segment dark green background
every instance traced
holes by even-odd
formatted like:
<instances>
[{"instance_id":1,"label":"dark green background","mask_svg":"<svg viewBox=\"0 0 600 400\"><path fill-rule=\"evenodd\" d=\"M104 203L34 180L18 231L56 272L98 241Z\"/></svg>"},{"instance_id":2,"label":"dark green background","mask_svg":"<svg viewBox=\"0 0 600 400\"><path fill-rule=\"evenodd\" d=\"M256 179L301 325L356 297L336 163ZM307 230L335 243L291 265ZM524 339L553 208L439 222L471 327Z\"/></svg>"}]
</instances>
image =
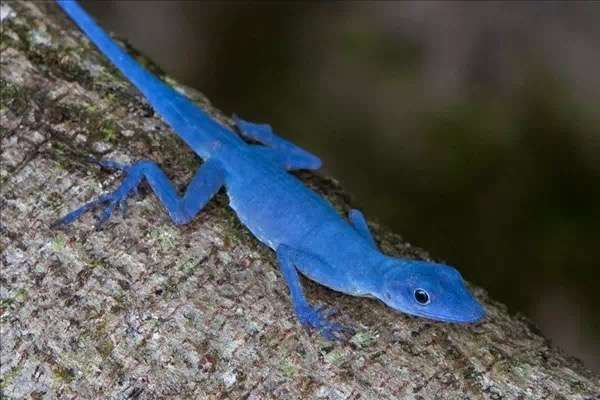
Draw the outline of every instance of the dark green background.
<instances>
[{"instance_id":1,"label":"dark green background","mask_svg":"<svg viewBox=\"0 0 600 400\"><path fill-rule=\"evenodd\" d=\"M324 173L338 178L368 215L402 234L407 240L430 251L433 256L458 266L467 279L487 289L493 297L533 319L553 341L597 370L600 366L600 292L598 283L600 274L600 55L600 3L509 2L497 3L404 2L296 3L150 2L88 2L83 3L102 23L157 62L173 77L204 92L218 108L254 121L271 123L279 133L321 156L325 163Z\"/></svg>"}]
</instances>

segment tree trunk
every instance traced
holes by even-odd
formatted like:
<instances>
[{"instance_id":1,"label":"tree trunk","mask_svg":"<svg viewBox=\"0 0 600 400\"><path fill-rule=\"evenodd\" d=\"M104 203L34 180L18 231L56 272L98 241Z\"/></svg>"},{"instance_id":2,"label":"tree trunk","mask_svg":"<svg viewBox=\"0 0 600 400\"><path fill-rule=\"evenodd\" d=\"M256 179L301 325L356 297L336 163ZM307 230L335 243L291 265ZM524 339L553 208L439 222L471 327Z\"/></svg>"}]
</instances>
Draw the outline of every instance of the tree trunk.
<instances>
[{"instance_id":1,"label":"tree trunk","mask_svg":"<svg viewBox=\"0 0 600 400\"><path fill-rule=\"evenodd\" d=\"M506 307L490 299L482 289L473 289L489 313L485 322L467 326L437 323L396 313L375 300L349 297L305 281L308 298L339 309L336 321L358 329L348 342L331 343L299 326L272 251L256 241L227 206L227 196L221 192L195 220L185 226L175 227L152 194L131 198L128 218L116 214L102 231L94 231L94 218L90 213L62 231L49 229L51 221L114 187L120 174L102 171L85 161L89 155L129 162L146 157L158 161L183 188L200 162L154 113L146 102L81 34L53 3L10 2L0 5L2 22L1 101L1 239L0 310L2 342L1 398L140 398L260 399L267 398L386 399L599 399L600 379L578 361L559 352L524 317L508 315ZM303 172L298 176L346 213L350 200L334 180ZM399 236L374 225L375 236L384 251L394 255L428 259L426 253L403 242ZM198 93L184 90L226 126L231 122Z\"/></svg>"}]
</instances>

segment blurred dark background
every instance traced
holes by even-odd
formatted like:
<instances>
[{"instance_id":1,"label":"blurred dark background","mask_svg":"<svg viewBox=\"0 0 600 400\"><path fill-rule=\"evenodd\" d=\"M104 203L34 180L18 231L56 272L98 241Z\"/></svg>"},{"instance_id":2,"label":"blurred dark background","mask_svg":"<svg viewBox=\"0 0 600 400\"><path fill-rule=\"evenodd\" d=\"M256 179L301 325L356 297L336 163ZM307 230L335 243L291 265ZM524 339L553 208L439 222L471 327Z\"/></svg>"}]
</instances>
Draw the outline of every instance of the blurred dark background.
<instances>
[{"instance_id":1,"label":"blurred dark background","mask_svg":"<svg viewBox=\"0 0 600 400\"><path fill-rule=\"evenodd\" d=\"M467 279L487 289L493 298L530 317L553 342L598 371L600 367L600 136L600 2L329 2L202 2L84 1L84 6L106 27L154 60L174 78L203 92L218 108L253 121L271 123L279 133L322 157L325 163L323 174L336 176L354 196L356 206L435 256L459 267Z\"/></svg>"}]
</instances>

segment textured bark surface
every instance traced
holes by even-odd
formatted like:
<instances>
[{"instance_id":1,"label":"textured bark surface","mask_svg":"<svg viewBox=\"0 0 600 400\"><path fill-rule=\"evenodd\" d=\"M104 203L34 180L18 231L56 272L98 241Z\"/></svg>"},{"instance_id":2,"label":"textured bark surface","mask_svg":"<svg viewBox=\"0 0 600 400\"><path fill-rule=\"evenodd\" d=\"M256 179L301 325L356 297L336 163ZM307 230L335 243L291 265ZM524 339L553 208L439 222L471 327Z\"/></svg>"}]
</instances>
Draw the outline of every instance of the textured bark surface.
<instances>
[{"instance_id":1,"label":"textured bark surface","mask_svg":"<svg viewBox=\"0 0 600 400\"><path fill-rule=\"evenodd\" d=\"M301 328L293 315L286 288L271 251L255 240L227 206L227 196L221 192L191 224L174 227L152 194L131 198L128 219L116 214L103 231L95 232L93 215L87 215L64 231L48 229L51 221L115 186L119 174L104 172L85 162L87 156L105 157L127 162L147 157L160 163L182 188L200 162L167 128L140 96L83 37L52 3L1 3L2 26L1 97L1 230L0 316L2 340L0 393L2 398L137 399L180 398L220 399L307 398L345 399L598 399L600 379L577 361L557 351L525 318L510 315L504 306L489 299L482 289L474 289L490 315L484 322L473 326L446 325L400 315L374 300L344 296L309 282L305 285L310 299L339 309L336 320L359 330L347 343L331 343ZM349 209L349 199L333 180L306 173L299 176L334 203L342 213ZM386 253L426 259L428 255L402 241L400 237L374 224L376 238ZM230 123L198 93L186 91L225 124Z\"/></svg>"}]
</instances>

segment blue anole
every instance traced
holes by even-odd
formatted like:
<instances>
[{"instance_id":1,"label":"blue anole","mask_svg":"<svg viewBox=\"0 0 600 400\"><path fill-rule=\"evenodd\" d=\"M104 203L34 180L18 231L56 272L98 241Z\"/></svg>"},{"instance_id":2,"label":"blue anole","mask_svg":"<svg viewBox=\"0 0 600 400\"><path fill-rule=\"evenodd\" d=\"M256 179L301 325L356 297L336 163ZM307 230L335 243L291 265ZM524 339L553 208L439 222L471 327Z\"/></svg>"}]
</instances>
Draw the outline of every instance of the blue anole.
<instances>
[{"instance_id":1,"label":"blue anole","mask_svg":"<svg viewBox=\"0 0 600 400\"><path fill-rule=\"evenodd\" d=\"M467 289L459 272L450 266L435 263L395 258L385 255L378 249L361 211L351 210L347 221L324 199L306 187L302 182L286 171L301 169L314 170L321 166L320 159L276 135L269 125L253 123L234 117L239 135L263 144L251 145L213 119L197 105L148 72L110 38L75 1L59 0L57 2L107 58L141 91L156 111L204 162L193 177L182 198L156 162L145 160L126 165L106 160L98 162L102 167L125 171L125 179L113 193L106 194L74 211L57 221L55 225L68 224L87 211L105 204L98 221L99 226L108 220L116 207L124 207L127 198L145 178L175 224L185 224L196 216L221 187L225 186L231 206L243 224L262 242L275 251L278 263L288 287L294 310L303 325L317 329L327 338L335 339L345 328L328 320L329 311L309 304L305 297L298 273L331 289L351 295L377 298L394 310L439 321L462 323L477 322L485 316L484 310Z\"/></svg>"}]
</instances>

